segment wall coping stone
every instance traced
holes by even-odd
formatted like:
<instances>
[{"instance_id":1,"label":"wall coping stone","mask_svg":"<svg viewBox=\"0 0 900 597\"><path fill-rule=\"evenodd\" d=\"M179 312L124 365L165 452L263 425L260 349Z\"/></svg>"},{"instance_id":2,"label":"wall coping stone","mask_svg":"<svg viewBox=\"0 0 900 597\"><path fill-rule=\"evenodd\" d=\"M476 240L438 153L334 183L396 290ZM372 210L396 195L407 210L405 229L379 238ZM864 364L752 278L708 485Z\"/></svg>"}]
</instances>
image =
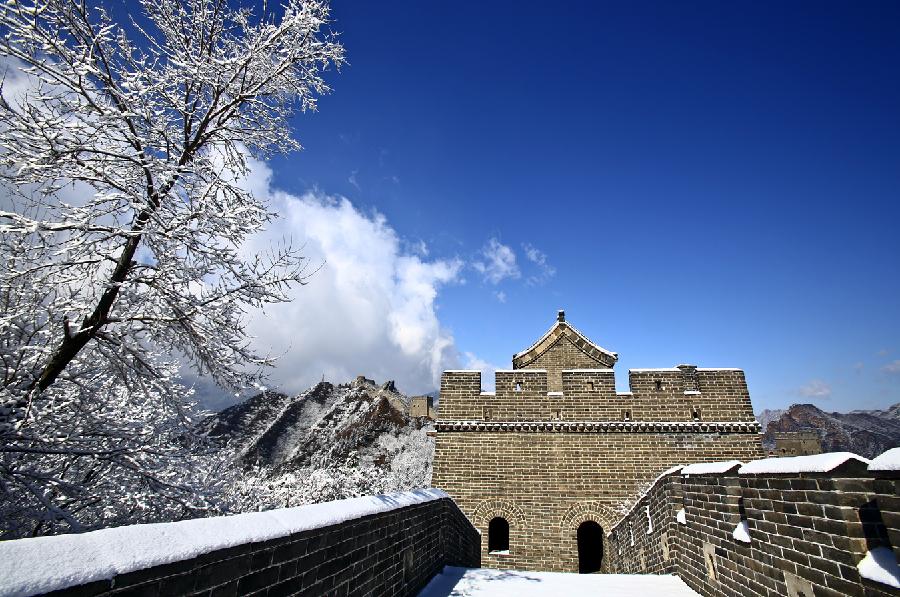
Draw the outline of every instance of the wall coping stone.
<instances>
[{"instance_id":1,"label":"wall coping stone","mask_svg":"<svg viewBox=\"0 0 900 597\"><path fill-rule=\"evenodd\" d=\"M741 467L738 471L738 475L777 474L824 473L832 472L848 463L859 463L869 466L870 460L849 452L828 453L804 456L767 458L750 462Z\"/></svg>"},{"instance_id":2,"label":"wall coping stone","mask_svg":"<svg viewBox=\"0 0 900 597\"><path fill-rule=\"evenodd\" d=\"M872 460L867 470L874 472L896 472L900 471L900 446L886 451Z\"/></svg>"},{"instance_id":3,"label":"wall coping stone","mask_svg":"<svg viewBox=\"0 0 900 597\"><path fill-rule=\"evenodd\" d=\"M438 431L492 432L504 431L517 432L529 431L534 432L591 433L630 432L703 433L721 432L740 433L760 433L761 427L757 421L749 422L654 422L632 421L496 421L447 420L436 422L435 427Z\"/></svg>"},{"instance_id":4,"label":"wall coping stone","mask_svg":"<svg viewBox=\"0 0 900 597\"><path fill-rule=\"evenodd\" d=\"M637 497L627 511L620 515L619 519L610 529L607 533L607 536L612 535L619 526L642 504L644 500L651 492L655 490L656 486L666 478L676 474L683 475L685 465L676 465L660 473Z\"/></svg>"},{"instance_id":5,"label":"wall coping stone","mask_svg":"<svg viewBox=\"0 0 900 597\"><path fill-rule=\"evenodd\" d=\"M687 476L692 475L700 475L725 474L733 472L744 464L740 461L736 460L701 463L696 463L683 467L681 471L683 475Z\"/></svg>"},{"instance_id":6,"label":"wall coping stone","mask_svg":"<svg viewBox=\"0 0 900 597\"><path fill-rule=\"evenodd\" d=\"M423 489L412 491L347 499L295 507L217 517L192 519L175 522L133 525L102 529L85 533L28 538L0 542L0 562L16 564L0 566L0 592L7 596L39 594L112 578L131 572L191 559L203 554L227 548L285 537L300 532L335 525L349 520L442 499L449 499L449 495L440 489Z\"/></svg>"}]
</instances>

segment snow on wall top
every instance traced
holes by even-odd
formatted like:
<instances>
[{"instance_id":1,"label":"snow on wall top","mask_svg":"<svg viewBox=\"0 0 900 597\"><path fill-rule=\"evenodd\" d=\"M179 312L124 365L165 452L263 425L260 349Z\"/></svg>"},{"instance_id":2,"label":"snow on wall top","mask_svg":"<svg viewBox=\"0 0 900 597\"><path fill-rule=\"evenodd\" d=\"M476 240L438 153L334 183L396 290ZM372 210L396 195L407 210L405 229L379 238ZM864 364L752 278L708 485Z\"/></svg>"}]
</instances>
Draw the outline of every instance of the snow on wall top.
<instances>
[{"instance_id":1,"label":"snow on wall top","mask_svg":"<svg viewBox=\"0 0 900 597\"><path fill-rule=\"evenodd\" d=\"M743 464L740 460L730 460L728 461L700 463L692 464L684 467L681 471L682 475L722 474L730 471L734 468Z\"/></svg>"},{"instance_id":2,"label":"snow on wall top","mask_svg":"<svg viewBox=\"0 0 900 597\"><path fill-rule=\"evenodd\" d=\"M7 596L27 596L112 578L117 575L192 558L212 551L252 542L266 541L299 532L329 526L353 519L449 497L446 493L438 489L421 489L408 492L362 497L289 508L220 517L195 519L169 523L135 525L104 529L86 533L22 539L0 542L0 562L15 562L16 566L0 566L0 594Z\"/></svg>"},{"instance_id":3,"label":"snow on wall top","mask_svg":"<svg viewBox=\"0 0 900 597\"><path fill-rule=\"evenodd\" d=\"M676 465L662 472L652 481L648 483L635 499L633 504L621 515L619 520L610 530L608 534L610 534L627 518L628 518L641 502L655 487L663 478L667 476L683 470L684 465Z\"/></svg>"},{"instance_id":4,"label":"snow on wall top","mask_svg":"<svg viewBox=\"0 0 900 597\"><path fill-rule=\"evenodd\" d=\"M896 471L900 470L900 446L886 451L871 461L871 462L868 468L871 471Z\"/></svg>"},{"instance_id":5,"label":"snow on wall top","mask_svg":"<svg viewBox=\"0 0 900 597\"><path fill-rule=\"evenodd\" d=\"M849 452L835 452L815 455L764 459L753 461L741 467L738 472L740 475L756 474L824 473L829 472L851 460L856 460L865 464L869 464L869 460Z\"/></svg>"}]
</instances>

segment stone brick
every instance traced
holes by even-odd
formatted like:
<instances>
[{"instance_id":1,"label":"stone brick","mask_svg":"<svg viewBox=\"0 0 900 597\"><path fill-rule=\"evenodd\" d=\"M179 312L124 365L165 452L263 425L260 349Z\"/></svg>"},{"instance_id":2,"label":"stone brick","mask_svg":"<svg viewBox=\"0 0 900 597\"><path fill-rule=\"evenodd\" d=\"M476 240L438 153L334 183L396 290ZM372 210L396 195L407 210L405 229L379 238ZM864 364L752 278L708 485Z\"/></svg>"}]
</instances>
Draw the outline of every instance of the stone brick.
<instances>
[{"instance_id":1,"label":"stone brick","mask_svg":"<svg viewBox=\"0 0 900 597\"><path fill-rule=\"evenodd\" d=\"M476 530L452 501L444 498L329 526L270 541L251 543L212 552L184 561L118 576L112 581L66 589L54 594L72 597L83 595L183 595L211 597L266 595L348 595L352 594L414 596L445 565L476 567L480 565L479 553L480 539Z\"/></svg>"},{"instance_id":2,"label":"stone brick","mask_svg":"<svg viewBox=\"0 0 900 597\"><path fill-rule=\"evenodd\" d=\"M621 504L632 499L662 471L677 464L732 459L747 461L764 455L743 371L727 369L699 369L690 365L654 370L629 371L630 394L615 392L614 354L592 343L564 321L559 321L529 349L513 357L513 370L496 372L495 393L482 393L480 372L446 371L442 376L435 451L433 485L447 491L482 533L482 560L486 566L531 570L578 571L577 529L584 523L598 523L606 533L616 521ZM722 479L721 487L709 490L736 521L741 482L734 477ZM509 523L509 554L489 554L489 522L499 516ZM644 563L649 570L660 569L662 558L655 555ZM676 511L669 508L654 525L673 518ZM634 533L646 533L646 519Z\"/></svg>"}]
</instances>

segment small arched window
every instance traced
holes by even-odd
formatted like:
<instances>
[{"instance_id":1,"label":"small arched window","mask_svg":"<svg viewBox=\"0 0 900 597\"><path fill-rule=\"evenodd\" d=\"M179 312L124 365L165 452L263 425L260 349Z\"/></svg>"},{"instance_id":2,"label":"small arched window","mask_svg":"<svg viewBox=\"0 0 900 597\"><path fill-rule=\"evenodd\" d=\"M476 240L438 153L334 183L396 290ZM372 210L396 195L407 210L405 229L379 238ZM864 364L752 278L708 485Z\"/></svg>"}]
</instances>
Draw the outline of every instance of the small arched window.
<instances>
[{"instance_id":1,"label":"small arched window","mask_svg":"<svg viewBox=\"0 0 900 597\"><path fill-rule=\"evenodd\" d=\"M489 522L488 533L488 551L491 553L508 553L509 549L509 525L506 519L499 517L495 517Z\"/></svg>"}]
</instances>

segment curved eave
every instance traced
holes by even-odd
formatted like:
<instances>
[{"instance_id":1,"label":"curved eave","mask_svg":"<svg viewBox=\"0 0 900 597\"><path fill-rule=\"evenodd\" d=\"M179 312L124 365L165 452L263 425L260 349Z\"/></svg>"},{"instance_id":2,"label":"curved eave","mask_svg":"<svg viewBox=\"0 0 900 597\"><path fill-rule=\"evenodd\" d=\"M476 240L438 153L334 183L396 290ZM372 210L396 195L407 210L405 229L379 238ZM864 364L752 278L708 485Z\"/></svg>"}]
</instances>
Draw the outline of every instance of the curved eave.
<instances>
[{"instance_id":1,"label":"curved eave","mask_svg":"<svg viewBox=\"0 0 900 597\"><path fill-rule=\"evenodd\" d=\"M528 365L552 347L556 342L565 336L575 346L591 358L607 367L611 367L618 361L618 355L601 347L590 340L583 334L566 322L557 322L537 341L527 349L513 356L513 367L517 369Z\"/></svg>"}]
</instances>

